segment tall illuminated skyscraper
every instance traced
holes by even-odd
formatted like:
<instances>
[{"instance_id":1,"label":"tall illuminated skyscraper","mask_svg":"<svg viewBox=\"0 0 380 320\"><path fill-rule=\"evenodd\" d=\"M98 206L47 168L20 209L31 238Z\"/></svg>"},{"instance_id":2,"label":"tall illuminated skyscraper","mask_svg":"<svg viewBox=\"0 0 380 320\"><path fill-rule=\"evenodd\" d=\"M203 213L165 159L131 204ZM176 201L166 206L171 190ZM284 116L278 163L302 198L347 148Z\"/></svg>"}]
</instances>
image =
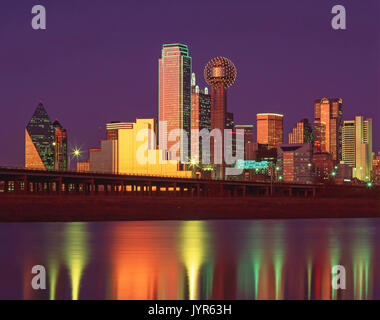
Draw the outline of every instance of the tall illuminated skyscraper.
<instances>
[{"instance_id":1,"label":"tall illuminated skyscraper","mask_svg":"<svg viewBox=\"0 0 380 320\"><path fill-rule=\"evenodd\" d=\"M159 61L159 122L166 121L166 130L160 126L159 131L159 145L169 159L173 159L177 156L183 162L187 162L190 155L190 141L187 142L187 150L184 149L183 136L180 137L180 151L175 155L170 152L171 147L179 141L168 141L168 136L171 131L177 129L183 129L187 134L190 140L191 122L191 96L192 92L191 88L192 60L189 54L188 48L186 45L175 43L177 44L164 44L162 48L162 55Z\"/></svg>"},{"instance_id":2,"label":"tall illuminated skyscraper","mask_svg":"<svg viewBox=\"0 0 380 320\"><path fill-rule=\"evenodd\" d=\"M283 144L283 114L265 113L258 113L257 116L257 143L260 144L267 145L268 149L277 148L278 145Z\"/></svg>"},{"instance_id":3,"label":"tall illuminated skyscraper","mask_svg":"<svg viewBox=\"0 0 380 320\"><path fill-rule=\"evenodd\" d=\"M342 161L343 163L348 165L353 168L355 167L356 161L356 155L355 157L356 152L355 148L356 142L355 143L356 137L355 122L354 120L350 121L344 121L344 123L342 131Z\"/></svg>"},{"instance_id":4,"label":"tall illuminated skyscraper","mask_svg":"<svg viewBox=\"0 0 380 320\"><path fill-rule=\"evenodd\" d=\"M54 170L55 164L54 154L55 130L42 103L39 103L34 113L25 130L25 166L27 169L44 170Z\"/></svg>"},{"instance_id":5,"label":"tall illuminated skyscraper","mask_svg":"<svg viewBox=\"0 0 380 320\"><path fill-rule=\"evenodd\" d=\"M192 160L198 162L202 162L202 140L200 136L199 132L204 129L211 130L211 97L208 93L208 89L200 90L196 83L195 75L193 72L192 77L192 97L191 120L191 156Z\"/></svg>"},{"instance_id":6,"label":"tall illuminated skyscraper","mask_svg":"<svg viewBox=\"0 0 380 320\"><path fill-rule=\"evenodd\" d=\"M339 98L328 99L324 98L314 102L314 140L315 152L327 152L331 154L334 162L337 163L342 159L342 132L343 122L342 118L343 110L343 100Z\"/></svg>"},{"instance_id":7,"label":"tall illuminated skyscraper","mask_svg":"<svg viewBox=\"0 0 380 320\"><path fill-rule=\"evenodd\" d=\"M235 82L237 73L236 68L232 61L224 57L216 57L209 61L204 70L204 78L211 88L211 126L212 130L217 129L221 132L221 148L216 153L214 148L215 142L214 138L211 139L211 162L216 163L216 154L219 154L222 163L218 164L216 171L216 178L220 179L224 179L225 175L224 142L224 130L226 126L227 114L227 88L231 86Z\"/></svg>"},{"instance_id":8,"label":"tall illuminated skyscraper","mask_svg":"<svg viewBox=\"0 0 380 320\"><path fill-rule=\"evenodd\" d=\"M54 169L58 171L66 171L67 169L67 132L61 125L57 119L53 124L54 130Z\"/></svg>"},{"instance_id":9,"label":"tall illuminated skyscraper","mask_svg":"<svg viewBox=\"0 0 380 320\"><path fill-rule=\"evenodd\" d=\"M344 121L343 131L342 162L353 168L353 177L363 181L368 181L371 177L373 155L372 150L372 119L365 119L361 116L356 116L354 120Z\"/></svg>"},{"instance_id":10,"label":"tall illuminated skyscraper","mask_svg":"<svg viewBox=\"0 0 380 320\"><path fill-rule=\"evenodd\" d=\"M356 116L355 119L355 166L353 176L363 181L368 181L370 178L372 167L372 161L373 157L372 150L372 119L368 119L364 120L362 116Z\"/></svg>"},{"instance_id":11,"label":"tall illuminated skyscraper","mask_svg":"<svg viewBox=\"0 0 380 320\"><path fill-rule=\"evenodd\" d=\"M297 144L312 143L313 139L313 131L311 126L309 123L308 119L301 119L303 120L299 121L288 135L288 143L291 144Z\"/></svg>"}]
</instances>

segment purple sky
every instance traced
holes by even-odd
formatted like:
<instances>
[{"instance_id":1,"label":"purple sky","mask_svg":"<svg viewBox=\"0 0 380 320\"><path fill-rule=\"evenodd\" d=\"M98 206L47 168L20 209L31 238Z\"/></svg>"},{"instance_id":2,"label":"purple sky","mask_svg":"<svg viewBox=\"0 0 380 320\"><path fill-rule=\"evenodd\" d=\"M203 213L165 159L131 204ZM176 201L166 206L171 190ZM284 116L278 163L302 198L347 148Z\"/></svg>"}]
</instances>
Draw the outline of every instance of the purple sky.
<instances>
[{"instance_id":1,"label":"purple sky","mask_svg":"<svg viewBox=\"0 0 380 320\"><path fill-rule=\"evenodd\" d=\"M255 115L259 112L279 112L285 115L284 140L294 123L307 116L312 121L314 99L325 97L343 97L344 119L348 120L357 115L374 118L374 151L380 151L379 127L380 91L380 0L354 0L348 1L306 0L188 1L136 0L132 1L102 0L82 1L2 0L0 11L0 165L22 166L24 159L24 129L41 99L53 121L56 117L68 131L70 145L78 145L84 148L97 146L100 125L103 135L106 122L115 120L134 121L136 117L157 117L158 103L158 61L163 43L181 42L188 45L199 85L204 86L203 69L210 58L221 55L230 58L236 65L238 72L237 81L229 92L229 111L234 112L236 124L256 124ZM47 31L36 31L31 28L31 7L36 4L46 5L47 14ZM331 9L334 4L345 5L347 12L347 31L334 31L331 26Z\"/></svg>"}]
</instances>

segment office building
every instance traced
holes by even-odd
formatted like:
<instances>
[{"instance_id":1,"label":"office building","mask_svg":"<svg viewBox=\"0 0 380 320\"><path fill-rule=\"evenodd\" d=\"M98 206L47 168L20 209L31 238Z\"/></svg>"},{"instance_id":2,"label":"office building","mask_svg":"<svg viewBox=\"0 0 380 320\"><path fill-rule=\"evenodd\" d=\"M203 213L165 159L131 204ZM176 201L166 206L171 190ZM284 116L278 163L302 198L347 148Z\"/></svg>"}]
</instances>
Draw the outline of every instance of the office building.
<instances>
[{"instance_id":1,"label":"office building","mask_svg":"<svg viewBox=\"0 0 380 320\"><path fill-rule=\"evenodd\" d=\"M200 136L200 132L205 129L209 131L211 130L211 97L208 93L208 89L200 90L198 85L196 85L196 80L194 72L192 75L192 97L191 120L191 157L192 161L198 163L202 163L202 139Z\"/></svg>"},{"instance_id":2,"label":"office building","mask_svg":"<svg viewBox=\"0 0 380 320\"><path fill-rule=\"evenodd\" d=\"M343 100L334 98L332 99L323 98L315 101L314 106L314 148L316 153L331 153L334 163L339 163L342 159L342 132L343 122L342 118L343 110Z\"/></svg>"},{"instance_id":3,"label":"office building","mask_svg":"<svg viewBox=\"0 0 380 320\"><path fill-rule=\"evenodd\" d=\"M380 183L380 152L378 152L378 153L374 158L372 164L372 181L379 183Z\"/></svg>"},{"instance_id":4,"label":"office building","mask_svg":"<svg viewBox=\"0 0 380 320\"><path fill-rule=\"evenodd\" d=\"M67 132L62 126L57 119L53 124L54 132L54 169L57 171L67 171L68 162L67 155Z\"/></svg>"},{"instance_id":5,"label":"office building","mask_svg":"<svg viewBox=\"0 0 380 320\"><path fill-rule=\"evenodd\" d=\"M34 113L25 130L25 166L27 169L44 170L54 170L55 166L54 164L55 160L54 154L55 130L42 103L39 103Z\"/></svg>"},{"instance_id":6,"label":"office building","mask_svg":"<svg viewBox=\"0 0 380 320\"><path fill-rule=\"evenodd\" d=\"M253 125L235 125L236 134L239 134L238 130L243 131L244 139L244 145L243 143L244 149L244 160L254 160L255 158L255 146L253 140L254 140L253 135ZM237 150L237 153L238 155L241 150ZM237 149L240 149L238 148L240 147L236 146Z\"/></svg>"},{"instance_id":7,"label":"office building","mask_svg":"<svg viewBox=\"0 0 380 320\"><path fill-rule=\"evenodd\" d=\"M119 174L158 176L185 177L192 178L192 171L179 171L177 161L163 160L163 151L157 148L156 138L157 126L155 119L137 119L136 122L130 122L129 126L125 126L117 129L117 139L102 140L100 149L89 149L89 166L91 172L97 172Z\"/></svg>"},{"instance_id":8,"label":"office building","mask_svg":"<svg viewBox=\"0 0 380 320\"><path fill-rule=\"evenodd\" d=\"M351 121L344 121L342 132L342 163L349 165L350 167L355 168L356 164L356 136L355 121L353 120Z\"/></svg>"},{"instance_id":9,"label":"office building","mask_svg":"<svg viewBox=\"0 0 380 320\"><path fill-rule=\"evenodd\" d=\"M313 143L313 132L312 127L309 122L308 119L302 119L301 121L297 122L297 124L293 127L292 131L288 134L288 143L291 144Z\"/></svg>"},{"instance_id":10,"label":"office building","mask_svg":"<svg viewBox=\"0 0 380 320\"><path fill-rule=\"evenodd\" d=\"M267 145L269 149L273 148L277 148L278 145L283 144L283 114L267 113L258 113L257 116L257 144Z\"/></svg>"},{"instance_id":11,"label":"office building","mask_svg":"<svg viewBox=\"0 0 380 320\"><path fill-rule=\"evenodd\" d=\"M342 163L350 166L353 170L353 177L363 181L367 181L371 179L372 162L373 158L372 147L372 119L365 119L361 116L356 116L354 120L344 121L343 132L342 155Z\"/></svg>"},{"instance_id":12,"label":"office building","mask_svg":"<svg viewBox=\"0 0 380 320\"><path fill-rule=\"evenodd\" d=\"M277 163L278 171L277 175L280 175L276 178L285 182L292 183L312 183L313 178L312 159L312 144L308 143L303 144L283 144L277 146Z\"/></svg>"},{"instance_id":13,"label":"office building","mask_svg":"<svg viewBox=\"0 0 380 320\"><path fill-rule=\"evenodd\" d=\"M159 145L164 154L164 158L171 159L180 159L183 163L187 162L190 155L191 107L191 97L192 91L191 86L192 64L192 60L189 54L187 45L178 44L165 44L162 48L162 55L159 61L159 119L160 123L165 122L165 125L159 129ZM181 136L175 141L168 141L168 136L172 130L183 130ZM170 151L172 147L179 142L180 144L179 151ZM187 137L183 136L186 133ZM183 140L187 138L186 142Z\"/></svg>"}]
</instances>

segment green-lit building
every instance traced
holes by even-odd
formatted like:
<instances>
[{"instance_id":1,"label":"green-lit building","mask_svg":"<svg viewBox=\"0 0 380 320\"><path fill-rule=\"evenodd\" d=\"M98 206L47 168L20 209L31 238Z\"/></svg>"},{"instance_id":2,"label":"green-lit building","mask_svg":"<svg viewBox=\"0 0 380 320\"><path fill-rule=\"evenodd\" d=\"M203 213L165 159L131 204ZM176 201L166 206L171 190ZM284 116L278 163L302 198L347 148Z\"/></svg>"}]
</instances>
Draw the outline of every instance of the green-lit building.
<instances>
[{"instance_id":1,"label":"green-lit building","mask_svg":"<svg viewBox=\"0 0 380 320\"><path fill-rule=\"evenodd\" d=\"M39 103L34 113L25 130L25 166L27 169L42 170L59 170L63 171L67 169L67 133L57 121L53 125L42 103ZM56 158L56 149L59 150Z\"/></svg>"}]
</instances>

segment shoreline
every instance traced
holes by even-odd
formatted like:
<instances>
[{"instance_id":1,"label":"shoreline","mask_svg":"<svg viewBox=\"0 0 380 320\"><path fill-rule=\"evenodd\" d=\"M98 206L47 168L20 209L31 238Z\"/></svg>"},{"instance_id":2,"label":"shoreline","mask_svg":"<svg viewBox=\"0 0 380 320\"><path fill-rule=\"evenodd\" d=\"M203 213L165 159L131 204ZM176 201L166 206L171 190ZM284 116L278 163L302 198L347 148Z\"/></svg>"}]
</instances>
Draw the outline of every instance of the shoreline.
<instances>
[{"instance_id":1,"label":"shoreline","mask_svg":"<svg viewBox=\"0 0 380 320\"><path fill-rule=\"evenodd\" d=\"M380 218L380 199L374 198L312 198L280 197L216 198L162 197L106 196L85 196L71 195L63 196L19 195L0 195L0 222L56 222L97 221L134 221L157 220L218 220L289 219L345 218Z\"/></svg>"}]
</instances>

